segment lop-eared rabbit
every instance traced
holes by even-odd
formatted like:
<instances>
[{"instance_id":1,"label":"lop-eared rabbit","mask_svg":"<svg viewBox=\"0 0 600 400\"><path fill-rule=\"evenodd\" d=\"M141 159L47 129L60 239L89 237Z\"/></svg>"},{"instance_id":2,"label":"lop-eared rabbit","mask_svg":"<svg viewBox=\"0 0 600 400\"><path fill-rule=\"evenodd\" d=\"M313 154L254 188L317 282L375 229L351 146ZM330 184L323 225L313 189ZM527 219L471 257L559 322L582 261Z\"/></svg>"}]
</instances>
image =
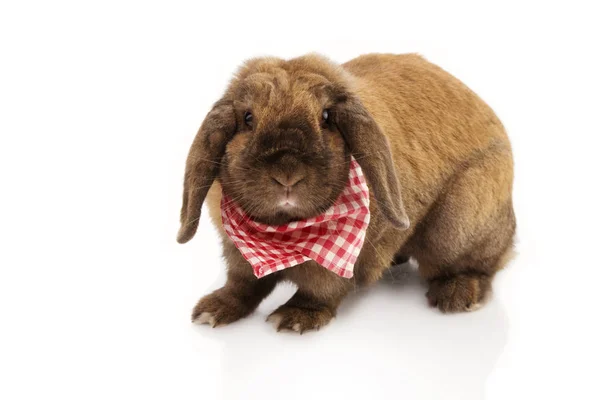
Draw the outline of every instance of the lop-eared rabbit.
<instances>
[{"instance_id":1,"label":"lop-eared rabbit","mask_svg":"<svg viewBox=\"0 0 600 400\"><path fill-rule=\"evenodd\" d=\"M269 316L278 330L303 331L321 328L331 320L343 298L357 287L372 284L396 261L413 257L418 263L418 271L428 285L427 302L444 312L475 311L490 293L493 276L510 258L516 226L512 203L513 163L510 143L503 126L490 107L460 81L418 55L367 54L340 65L314 54L287 60L267 57L249 60L238 70L222 97L208 113L190 149L186 166L179 243L188 242L196 233L204 200L221 237L227 268L226 285L201 299L193 310L192 321L216 326L231 323L249 315L281 280L296 283L298 292ZM358 162L368 183L371 215L363 247L354 266L353 278L341 277L311 260L257 279L250 265L226 234L221 219L221 198L225 193L251 218L264 224L279 225L320 215L334 203L347 182L352 156ZM292 193L296 201L292 207L280 205L282 193Z\"/></svg>"}]
</instances>

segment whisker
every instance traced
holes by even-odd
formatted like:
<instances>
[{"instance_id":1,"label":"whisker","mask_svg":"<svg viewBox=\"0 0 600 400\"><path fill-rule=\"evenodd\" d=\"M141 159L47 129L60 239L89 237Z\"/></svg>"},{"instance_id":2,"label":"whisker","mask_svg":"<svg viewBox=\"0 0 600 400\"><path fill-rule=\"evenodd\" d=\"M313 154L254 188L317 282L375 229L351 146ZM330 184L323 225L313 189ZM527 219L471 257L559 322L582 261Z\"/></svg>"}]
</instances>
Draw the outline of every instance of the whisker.
<instances>
[{"instance_id":1,"label":"whisker","mask_svg":"<svg viewBox=\"0 0 600 400\"><path fill-rule=\"evenodd\" d=\"M235 165L227 164L220 162L204 158L197 157L199 158L195 158L195 160L203 161L207 162L221 166L229 167L249 172L259 172L256 168L252 167L244 167Z\"/></svg>"},{"instance_id":2,"label":"whisker","mask_svg":"<svg viewBox=\"0 0 600 400\"><path fill-rule=\"evenodd\" d=\"M372 155L387 152L383 150L378 150L368 153L364 153L359 157L354 157L354 159L358 161L359 160L372 156ZM346 161L343 162L334 164L330 165L333 167L346 164Z\"/></svg>"}]
</instances>

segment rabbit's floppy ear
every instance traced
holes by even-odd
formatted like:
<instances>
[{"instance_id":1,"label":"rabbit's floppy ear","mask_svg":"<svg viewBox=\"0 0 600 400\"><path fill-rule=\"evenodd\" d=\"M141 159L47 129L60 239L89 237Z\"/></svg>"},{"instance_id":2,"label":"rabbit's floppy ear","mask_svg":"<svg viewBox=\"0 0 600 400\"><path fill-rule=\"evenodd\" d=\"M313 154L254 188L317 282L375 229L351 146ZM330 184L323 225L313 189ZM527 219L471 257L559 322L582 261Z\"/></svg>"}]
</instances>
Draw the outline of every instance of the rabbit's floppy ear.
<instances>
[{"instance_id":1,"label":"rabbit's floppy ear","mask_svg":"<svg viewBox=\"0 0 600 400\"><path fill-rule=\"evenodd\" d=\"M400 186L396 175L389 144L387 139L375 121L359 99L353 95L347 95L335 106L335 122L355 158L363 170L367 179L371 186L379 207L384 215L396 228L406 229L411 225L404 208Z\"/></svg>"},{"instance_id":2,"label":"rabbit's floppy ear","mask_svg":"<svg viewBox=\"0 0 600 400\"><path fill-rule=\"evenodd\" d=\"M191 146L187 160L184 181L183 202L180 219L181 225L177 237L178 243L186 243L195 235L199 222L202 205L209 189L218 173L222 157L225 151L226 145L236 130L236 120L232 102L221 100L215 104L204 120Z\"/></svg>"}]
</instances>

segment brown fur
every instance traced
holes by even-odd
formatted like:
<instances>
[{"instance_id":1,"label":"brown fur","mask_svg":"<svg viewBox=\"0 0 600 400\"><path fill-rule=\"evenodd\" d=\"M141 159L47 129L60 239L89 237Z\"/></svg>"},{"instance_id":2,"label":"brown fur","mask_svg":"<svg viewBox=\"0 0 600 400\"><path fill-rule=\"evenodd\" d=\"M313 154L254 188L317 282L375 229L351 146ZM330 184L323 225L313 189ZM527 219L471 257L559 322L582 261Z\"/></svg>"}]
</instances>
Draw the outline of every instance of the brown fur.
<instances>
[{"instance_id":1,"label":"brown fur","mask_svg":"<svg viewBox=\"0 0 600 400\"><path fill-rule=\"evenodd\" d=\"M411 256L418 261L420 273L429 283L428 301L444 312L472 310L488 296L494 274L506 263L511 252L516 223L511 200L513 167L510 144L500 121L482 100L457 79L417 55L366 54L340 66L314 54L287 61L274 58L261 58L248 61L239 71L226 92L206 118L192 146L187 163L179 242L189 241L197 228L201 205L206 195L211 217L221 234L229 272L226 286L200 300L192 316L211 315L213 324L230 323L251 313L280 279L297 283L299 292L269 317L281 328L300 332L321 327L335 316L336 308L350 289L377 281L394 260L401 261ZM355 267L355 278L345 280L311 261L258 280L249 266L223 232L219 209L221 189L240 204L254 219L275 225L316 215L329 207L339 195L347 178L350 155L354 155L364 171L370 188L372 216L364 246ZM276 207L282 188L276 181L301 179L291 188L300 200L297 208L285 211ZM245 125L243 113L252 110L252 126ZM331 119L324 122L321 117L324 108L330 111Z\"/></svg>"}]
</instances>

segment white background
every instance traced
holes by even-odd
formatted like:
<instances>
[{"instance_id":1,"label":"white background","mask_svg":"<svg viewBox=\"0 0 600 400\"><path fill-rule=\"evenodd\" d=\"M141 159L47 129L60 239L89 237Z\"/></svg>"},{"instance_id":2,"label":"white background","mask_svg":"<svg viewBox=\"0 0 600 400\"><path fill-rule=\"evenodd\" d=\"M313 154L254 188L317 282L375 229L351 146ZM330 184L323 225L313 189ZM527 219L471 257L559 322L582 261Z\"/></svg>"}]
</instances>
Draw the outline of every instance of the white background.
<instances>
[{"instance_id":1,"label":"white background","mask_svg":"<svg viewBox=\"0 0 600 400\"><path fill-rule=\"evenodd\" d=\"M0 8L0 393L1 399L396 399L597 399L600 266L598 254L599 114L598 12L591 2L397 2L369 2L208 2L56 1L52 2L2 1ZM246 58L259 55L296 56L314 50L342 62L366 52L418 52L463 80L493 107L507 128L514 147L516 170L514 199L518 220L518 257L496 278L494 299L483 309L472 314L444 315L426 307L424 290L411 268L405 265L385 282L348 298L329 328L301 336L278 334L263 318L292 294L292 287L280 287L253 316L220 330L191 324L188 315L197 300L225 280L217 238L205 213L195 239L184 247L176 243L184 160L194 135L210 105L218 99L234 69Z\"/></svg>"}]
</instances>

